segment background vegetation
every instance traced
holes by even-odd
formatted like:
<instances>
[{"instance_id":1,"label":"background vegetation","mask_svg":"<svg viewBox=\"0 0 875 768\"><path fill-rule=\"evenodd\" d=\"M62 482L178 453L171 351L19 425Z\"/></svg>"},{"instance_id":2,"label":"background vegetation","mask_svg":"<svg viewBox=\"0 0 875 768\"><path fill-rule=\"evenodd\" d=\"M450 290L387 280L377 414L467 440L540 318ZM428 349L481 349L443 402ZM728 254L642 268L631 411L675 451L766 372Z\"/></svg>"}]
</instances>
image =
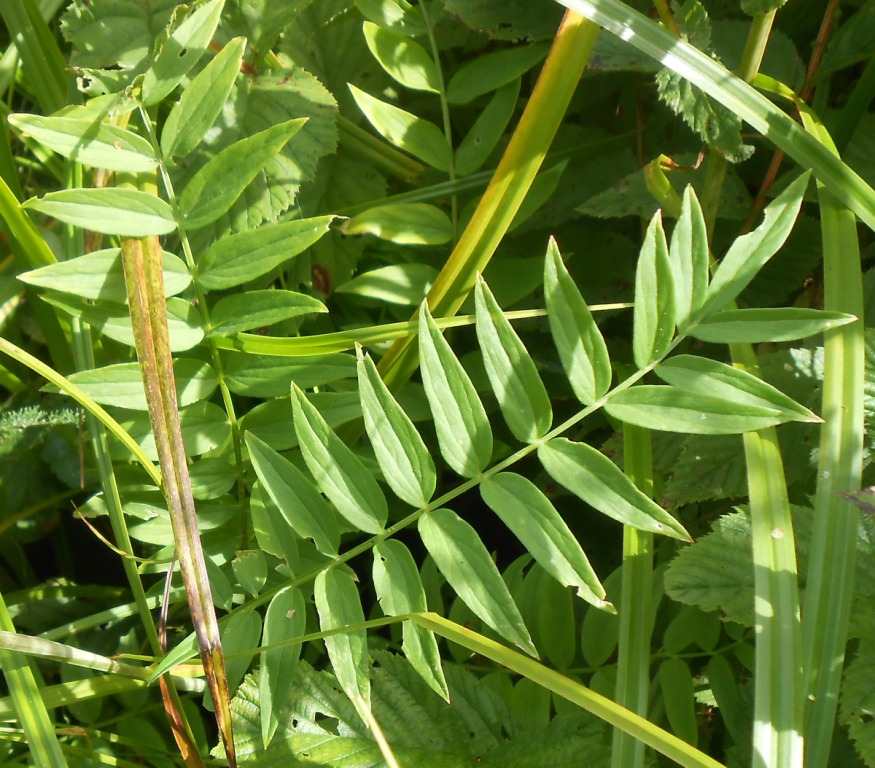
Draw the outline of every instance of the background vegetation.
<instances>
[{"instance_id":1,"label":"background vegetation","mask_svg":"<svg viewBox=\"0 0 875 768\"><path fill-rule=\"evenodd\" d=\"M355 0L204 0L6 0L2 5L1 109L0 438L0 761L5 765L111 765L491 766L874 766L875 568L869 485L872 347L865 325L873 289L875 2L620 3L615 0Z\"/></svg>"}]
</instances>

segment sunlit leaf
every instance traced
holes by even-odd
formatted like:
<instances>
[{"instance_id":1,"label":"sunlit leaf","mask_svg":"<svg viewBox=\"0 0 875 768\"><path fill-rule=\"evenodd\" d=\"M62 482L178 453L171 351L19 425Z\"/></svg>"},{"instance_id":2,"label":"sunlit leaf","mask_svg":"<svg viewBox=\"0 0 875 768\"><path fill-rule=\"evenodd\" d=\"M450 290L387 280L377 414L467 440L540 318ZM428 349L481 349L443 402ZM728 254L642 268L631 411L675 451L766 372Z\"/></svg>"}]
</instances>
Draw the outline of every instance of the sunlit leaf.
<instances>
[{"instance_id":1,"label":"sunlit leaf","mask_svg":"<svg viewBox=\"0 0 875 768\"><path fill-rule=\"evenodd\" d=\"M661 214L657 212L648 227L640 254L636 273L633 330L633 351L636 364L640 369L665 355L674 332L675 313L673 283L667 245L661 219Z\"/></svg>"},{"instance_id":2,"label":"sunlit leaf","mask_svg":"<svg viewBox=\"0 0 875 768\"><path fill-rule=\"evenodd\" d=\"M278 290L263 290L237 293L220 299L210 312L211 334L228 335L252 329L271 325L296 317L328 311L322 302L308 295L292 291Z\"/></svg>"},{"instance_id":3,"label":"sunlit leaf","mask_svg":"<svg viewBox=\"0 0 875 768\"><path fill-rule=\"evenodd\" d=\"M684 329L692 316L696 314L704 302L708 286L709 272L709 248L706 225L699 203L692 186L687 186L684 193L681 214L673 231L669 251L669 258L674 291L676 322L679 329Z\"/></svg>"},{"instance_id":4,"label":"sunlit leaf","mask_svg":"<svg viewBox=\"0 0 875 768\"><path fill-rule=\"evenodd\" d=\"M451 241L453 233L452 225L446 213L436 206L424 203L402 203L377 206L354 216L343 224L340 228L345 234L352 235L370 234L384 240L407 245L439 245Z\"/></svg>"},{"instance_id":5,"label":"sunlit leaf","mask_svg":"<svg viewBox=\"0 0 875 768\"><path fill-rule=\"evenodd\" d=\"M447 98L451 103L458 104L468 103L478 96L496 90L521 76L546 56L550 46L538 43L491 52L470 60L457 70L450 80L447 87Z\"/></svg>"},{"instance_id":6,"label":"sunlit leaf","mask_svg":"<svg viewBox=\"0 0 875 768\"><path fill-rule=\"evenodd\" d=\"M406 306L416 306L421 303L438 274L437 270L428 264L414 263L405 263L386 266L360 273L348 281L338 286L334 292L352 294L376 301Z\"/></svg>"},{"instance_id":7,"label":"sunlit leaf","mask_svg":"<svg viewBox=\"0 0 875 768\"><path fill-rule=\"evenodd\" d=\"M737 343L784 342L803 339L857 320L853 316L837 312L832 312L804 307L781 307L756 309L729 309L718 312L704 319L690 329L689 333L700 340L715 343Z\"/></svg>"},{"instance_id":8,"label":"sunlit leaf","mask_svg":"<svg viewBox=\"0 0 875 768\"><path fill-rule=\"evenodd\" d=\"M377 25L367 20L363 25L364 37L371 52L386 72L403 86L410 89L436 92L440 91L440 80L438 71L433 59L420 44L403 35Z\"/></svg>"}]
</instances>

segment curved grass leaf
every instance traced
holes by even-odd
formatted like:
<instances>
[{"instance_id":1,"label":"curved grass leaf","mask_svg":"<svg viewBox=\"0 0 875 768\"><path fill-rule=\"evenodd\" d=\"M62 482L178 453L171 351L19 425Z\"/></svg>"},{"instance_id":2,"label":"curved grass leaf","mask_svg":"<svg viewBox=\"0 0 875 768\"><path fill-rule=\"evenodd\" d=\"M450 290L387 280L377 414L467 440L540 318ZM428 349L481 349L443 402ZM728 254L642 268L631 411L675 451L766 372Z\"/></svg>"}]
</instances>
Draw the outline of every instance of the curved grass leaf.
<instances>
[{"instance_id":1,"label":"curved grass leaf","mask_svg":"<svg viewBox=\"0 0 875 768\"><path fill-rule=\"evenodd\" d=\"M120 248L110 248L92 252L19 274L18 279L26 283L47 289L75 295L85 299L121 303L125 303L126 297ZM184 262L173 254L162 251L165 296L174 296L185 290L191 283L191 276Z\"/></svg>"},{"instance_id":2,"label":"curved grass leaf","mask_svg":"<svg viewBox=\"0 0 875 768\"><path fill-rule=\"evenodd\" d=\"M174 29L162 40L155 59L146 71L142 86L142 100L144 105L149 106L156 104L169 94L198 61L209 45L219 23L225 0L209 0L196 8Z\"/></svg>"},{"instance_id":3,"label":"curved grass leaf","mask_svg":"<svg viewBox=\"0 0 875 768\"><path fill-rule=\"evenodd\" d=\"M650 429L691 434L733 434L759 430L792 420L790 415L776 408L746 403L736 403L705 394L689 393L671 386L657 386L646 385L633 387L617 393L604 408L615 419Z\"/></svg>"},{"instance_id":4,"label":"curved grass leaf","mask_svg":"<svg viewBox=\"0 0 875 768\"><path fill-rule=\"evenodd\" d=\"M424 203L400 203L377 206L354 216L343 224L340 228L346 235L356 235L371 234L381 239L400 244L411 245L439 245L449 242L452 238L453 232L449 216L436 206Z\"/></svg>"},{"instance_id":5,"label":"curved grass leaf","mask_svg":"<svg viewBox=\"0 0 875 768\"><path fill-rule=\"evenodd\" d=\"M125 172L146 172L156 168L158 163L153 149L148 140L126 129L100 121L100 117L91 113L88 117L62 116L45 117L26 114L13 114L8 117L8 122L24 134L30 136L44 146L75 162L93 167Z\"/></svg>"},{"instance_id":6,"label":"curved grass leaf","mask_svg":"<svg viewBox=\"0 0 875 768\"><path fill-rule=\"evenodd\" d=\"M563 264L556 242L551 238L547 251L544 284L548 317L551 331L564 368L575 395L585 405L591 405L609 390L612 378L612 371L607 347L587 305Z\"/></svg>"},{"instance_id":7,"label":"curved grass leaf","mask_svg":"<svg viewBox=\"0 0 875 768\"><path fill-rule=\"evenodd\" d=\"M391 539L380 542L374 549L373 580L378 600L384 613L389 616L402 616L427 610L426 596L416 563L407 547L399 541ZM436 693L448 701L449 693L442 668L439 650L433 634L410 622L404 622L402 628L402 650L414 669Z\"/></svg>"},{"instance_id":8,"label":"curved grass leaf","mask_svg":"<svg viewBox=\"0 0 875 768\"><path fill-rule=\"evenodd\" d=\"M549 44L536 43L487 53L467 62L457 70L447 85L447 100L454 104L465 104L483 94L496 90L518 78L547 56Z\"/></svg>"},{"instance_id":9,"label":"curved grass leaf","mask_svg":"<svg viewBox=\"0 0 875 768\"><path fill-rule=\"evenodd\" d=\"M661 214L658 210L648 227L640 254L636 273L633 341L634 360L639 369L664 356L673 337L676 312L674 302L673 281L667 243L662 225Z\"/></svg>"},{"instance_id":10,"label":"curved grass leaf","mask_svg":"<svg viewBox=\"0 0 875 768\"><path fill-rule=\"evenodd\" d=\"M433 415L441 453L449 466L459 475L470 478L479 474L489 463L492 453L492 432L485 410L469 377L438 328L425 302L421 305L419 320L420 362L424 387Z\"/></svg>"},{"instance_id":11,"label":"curved grass leaf","mask_svg":"<svg viewBox=\"0 0 875 768\"><path fill-rule=\"evenodd\" d=\"M734 403L754 405L783 411L792 420L811 422L820 421L819 417L758 377L727 364L699 356L679 355L662 362L653 370L661 379L683 391L721 398Z\"/></svg>"},{"instance_id":12,"label":"curved grass leaf","mask_svg":"<svg viewBox=\"0 0 875 768\"><path fill-rule=\"evenodd\" d=\"M311 314L329 312L322 302L308 295L292 291L280 290L260 290L239 293L221 298L210 311L211 334L230 335L255 328L268 326L293 318Z\"/></svg>"},{"instance_id":13,"label":"curved grass leaf","mask_svg":"<svg viewBox=\"0 0 875 768\"><path fill-rule=\"evenodd\" d=\"M404 150L431 166L442 171L447 171L450 164L450 151L443 133L435 124L391 104L380 100L350 84L349 88L359 108L374 128L391 143Z\"/></svg>"},{"instance_id":14,"label":"curved grass leaf","mask_svg":"<svg viewBox=\"0 0 875 768\"><path fill-rule=\"evenodd\" d=\"M199 280L206 290L220 290L240 285L268 273L274 268L300 254L320 239L328 230L331 222L337 217L331 215L267 225L218 239L203 255L198 262Z\"/></svg>"},{"instance_id":15,"label":"curved grass leaf","mask_svg":"<svg viewBox=\"0 0 875 768\"><path fill-rule=\"evenodd\" d=\"M194 229L206 226L228 211L244 190L263 171L264 167L306 123L306 118L299 118L280 123L260 132L237 141L224 149L211 159L189 180L179 197L179 208L187 227Z\"/></svg>"},{"instance_id":16,"label":"curved grass leaf","mask_svg":"<svg viewBox=\"0 0 875 768\"><path fill-rule=\"evenodd\" d=\"M360 712L362 706L370 709L370 660L365 629L348 629L342 633L329 635L324 640L335 676L344 691ZM356 584L349 571L337 568L319 572L314 584L314 597L321 629L327 631L363 624L365 619Z\"/></svg>"},{"instance_id":17,"label":"curved grass leaf","mask_svg":"<svg viewBox=\"0 0 875 768\"><path fill-rule=\"evenodd\" d=\"M303 457L318 486L344 518L359 530L374 534L382 532L388 515L388 510L385 498L373 476L353 453L331 429L300 388L292 382L292 401L295 429Z\"/></svg>"},{"instance_id":18,"label":"curved grass leaf","mask_svg":"<svg viewBox=\"0 0 875 768\"><path fill-rule=\"evenodd\" d=\"M690 540L689 535L678 521L637 488L627 476L608 458L588 444L572 442L563 438L557 438L538 448L538 456L545 469L554 480L600 512L636 529L663 534L686 541Z\"/></svg>"},{"instance_id":19,"label":"curved grass leaf","mask_svg":"<svg viewBox=\"0 0 875 768\"><path fill-rule=\"evenodd\" d=\"M497 89L485 107L480 113L474 123L462 139L455 153L455 164L457 176L463 177L475 172L484 164L497 145L515 110L520 89L520 79L518 78Z\"/></svg>"},{"instance_id":20,"label":"curved grass leaf","mask_svg":"<svg viewBox=\"0 0 875 768\"><path fill-rule=\"evenodd\" d=\"M709 245L706 225L700 205L692 186L688 186L685 190L682 203L681 214L673 231L669 251L669 260L674 291L675 318L678 329L685 329L692 317L696 315L705 302L709 278Z\"/></svg>"},{"instance_id":21,"label":"curved grass leaf","mask_svg":"<svg viewBox=\"0 0 875 768\"><path fill-rule=\"evenodd\" d=\"M574 535L545 495L529 480L517 474L503 472L486 479L481 485L481 495L488 506L494 511L521 542L542 568L561 584L575 588L578 596L597 607L610 610L612 606L605 600L606 592Z\"/></svg>"},{"instance_id":22,"label":"curved grass leaf","mask_svg":"<svg viewBox=\"0 0 875 768\"><path fill-rule=\"evenodd\" d=\"M245 440L253 467L262 485L289 525L303 538L312 538L318 551L330 556L336 555L340 536L337 521L332 510L304 475L292 464L251 433L246 433Z\"/></svg>"},{"instance_id":23,"label":"curved grass leaf","mask_svg":"<svg viewBox=\"0 0 875 768\"><path fill-rule=\"evenodd\" d=\"M436 482L435 468L428 450L414 425L384 384L372 360L358 349L358 374L359 390L366 429L385 480L395 494L402 500L416 508L425 507L434 493Z\"/></svg>"},{"instance_id":24,"label":"curved grass leaf","mask_svg":"<svg viewBox=\"0 0 875 768\"><path fill-rule=\"evenodd\" d=\"M302 646L298 644L291 645L285 644L280 648L271 649L267 647L304 635L306 628L306 605L301 591L293 587L285 587L273 596L266 611L263 629L262 646L267 648L262 651L259 679L259 698L263 747L267 748L280 724L279 714L283 704L288 698L290 688L300 656Z\"/></svg>"},{"instance_id":25,"label":"curved grass leaf","mask_svg":"<svg viewBox=\"0 0 875 768\"><path fill-rule=\"evenodd\" d=\"M68 224L96 232L131 237L141 237L166 234L177 229L172 210L168 204L154 195L140 190L117 188L74 188L46 194L42 198L25 201L21 207L29 208Z\"/></svg>"},{"instance_id":26,"label":"curved grass leaf","mask_svg":"<svg viewBox=\"0 0 875 768\"><path fill-rule=\"evenodd\" d=\"M165 158L184 157L197 147L224 107L239 74L247 39L239 37L228 42L206 67L187 85L177 102L171 109L163 125L160 138L160 147Z\"/></svg>"},{"instance_id":27,"label":"curved grass leaf","mask_svg":"<svg viewBox=\"0 0 875 768\"><path fill-rule=\"evenodd\" d=\"M449 509L431 510L419 520L418 527L422 540L441 572L464 603L482 620L500 635L537 659L537 652L518 610L494 562L474 529Z\"/></svg>"},{"instance_id":28,"label":"curved grass leaf","mask_svg":"<svg viewBox=\"0 0 875 768\"><path fill-rule=\"evenodd\" d=\"M529 443L541 437L549 430L552 423L552 409L549 396L530 355L504 315L483 279L479 277L475 287L476 328L487 374L503 415L511 431L518 440Z\"/></svg>"},{"instance_id":29,"label":"curved grass leaf","mask_svg":"<svg viewBox=\"0 0 875 768\"><path fill-rule=\"evenodd\" d=\"M855 321L855 317L847 314L802 307L783 307L775 308L722 310L704 319L689 330L690 335L700 340L715 343L742 343L783 342L800 340Z\"/></svg>"},{"instance_id":30,"label":"curved grass leaf","mask_svg":"<svg viewBox=\"0 0 875 768\"><path fill-rule=\"evenodd\" d=\"M433 59L421 45L405 36L365 20L363 27L364 36L369 49L386 72L394 79L406 88L437 93L440 91L440 75Z\"/></svg>"}]
</instances>

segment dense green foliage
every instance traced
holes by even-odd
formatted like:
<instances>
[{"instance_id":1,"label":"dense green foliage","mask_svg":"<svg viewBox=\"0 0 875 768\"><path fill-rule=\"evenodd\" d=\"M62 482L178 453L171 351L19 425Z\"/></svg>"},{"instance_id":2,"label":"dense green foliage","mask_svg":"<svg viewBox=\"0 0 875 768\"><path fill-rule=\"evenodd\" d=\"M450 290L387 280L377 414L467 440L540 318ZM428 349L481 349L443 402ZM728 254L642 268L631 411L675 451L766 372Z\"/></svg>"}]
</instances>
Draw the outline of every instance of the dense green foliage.
<instances>
[{"instance_id":1,"label":"dense green foliage","mask_svg":"<svg viewBox=\"0 0 875 768\"><path fill-rule=\"evenodd\" d=\"M875 535L867 486L875 360L865 326L871 304L870 231L875 224L874 1L847 4L758 2L654 4L567 0L213 0L3 0L0 162L0 381L5 397L0 415L0 761L5 765L201 765L215 760L262 765L428 768L669 765L780 768L875 765L871 672L875 663Z\"/></svg>"}]
</instances>

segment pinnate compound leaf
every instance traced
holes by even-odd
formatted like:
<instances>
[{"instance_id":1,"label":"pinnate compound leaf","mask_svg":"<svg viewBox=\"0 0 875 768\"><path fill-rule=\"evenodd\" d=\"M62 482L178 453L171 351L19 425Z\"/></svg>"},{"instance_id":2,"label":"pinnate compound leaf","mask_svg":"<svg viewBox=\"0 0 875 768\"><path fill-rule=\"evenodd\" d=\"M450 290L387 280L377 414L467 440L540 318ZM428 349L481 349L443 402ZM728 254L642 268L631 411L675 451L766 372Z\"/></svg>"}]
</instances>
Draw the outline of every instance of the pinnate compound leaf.
<instances>
[{"instance_id":1,"label":"pinnate compound leaf","mask_svg":"<svg viewBox=\"0 0 875 768\"><path fill-rule=\"evenodd\" d=\"M88 166L123 172L146 172L158 166L151 144L144 138L130 131L108 123L104 123L91 112L89 116L77 117L75 112L71 115L45 117L27 114L14 114L9 116L8 122L24 134L32 137L41 144L62 156Z\"/></svg>"},{"instance_id":2,"label":"pinnate compound leaf","mask_svg":"<svg viewBox=\"0 0 875 768\"><path fill-rule=\"evenodd\" d=\"M396 540L389 539L379 543L374 549L373 579L378 600L384 613L389 616L403 616L411 613L428 611L426 597L419 573L412 555L404 544ZM447 701L449 694L441 663L438 647L433 633L409 621L404 621L402 628L402 649L409 662L430 688Z\"/></svg>"},{"instance_id":3,"label":"pinnate compound leaf","mask_svg":"<svg viewBox=\"0 0 875 768\"><path fill-rule=\"evenodd\" d=\"M334 673L343 690L359 711L362 706L370 708L370 661L365 629L347 629L340 633L327 636L324 640ZM319 573L314 584L315 603L322 631L347 628L352 625L364 623L365 619L356 584L349 571L337 567Z\"/></svg>"},{"instance_id":4,"label":"pinnate compound leaf","mask_svg":"<svg viewBox=\"0 0 875 768\"><path fill-rule=\"evenodd\" d=\"M545 57L549 49L549 45L541 43L528 45L487 53L469 61L460 67L449 81L447 88L447 99L451 104L464 104L470 102L478 96L496 90L520 77Z\"/></svg>"},{"instance_id":5,"label":"pinnate compound leaf","mask_svg":"<svg viewBox=\"0 0 875 768\"><path fill-rule=\"evenodd\" d=\"M245 38L239 37L228 42L208 65L199 73L185 89L165 120L160 137L160 147L165 158L184 157L196 147L217 118L227 101L239 73L246 44Z\"/></svg>"},{"instance_id":6,"label":"pinnate compound leaf","mask_svg":"<svg viewBox=\"0 0 875 768\"><path fill-rule=\"evenodd\" d=\"M218 239L203 255L198 262L199 278L203 287L209 290L227 289L245 283L269 272L276 267L300 254L320 239L327 231L335 215L323 216L268 225Z\"/></svg>"},{"instance_id":7,"label":"pinnate compound leaf","mask_svg":"<svg viewBox=\"0 0 875 768\"><path fill-rule=\"evenodd\" d=\"M684 193L681 214L673 231L669 251L669 259L674 291L675 313L676 323L679 329L684 329L704 303L708 286L709 274L709 248L706 224L697 198L692 186L688 184Z\"/></svg>"},{"instance_id":8,"label":"pinnate compound leaf","mask_svg":"<svg viewBox=\"0 0 875 768\"><path fill-rule=\"evenodd\" d=\"M584 443L575 443L563 438L558 438L550 441L538 449L538 456L547 472L554 480L600 512L636 529L663 534L686 541L690 540L689 535L678 521L638 489L626 475L608 458L594 448Z\"/></svg>"},{"instance_id":9,"label":"pinnate compound leaf","mask_svg":"<svg viewBox=\"0 0 875 768\"><path fill-rule=\"evenodd\" d=\"M633 387L617 393L604 408L615 419L650 429L691 434L732 434L759 430L792 420L787 413L772 407L733 402L706 394L689 393L672 386L659 386L646 385Z\"/></svg>"},{"instance_id":10,"label":"pinnate compound leaf","mask_svg":"<svg viewBox=\"0 0 875 768\"><path fill-rule=\"evenodd\" d=\"M28 284L51 290L72 294L85 299L111 302L122 304L127 301L120 248L111 248L92 252L20 274L16 278ZM173 296L182 292L191 284L191 276L185 263L173 254L162 251L165 296Z\"/></svg>"},{"instance_id":11,"label":"pinnate compound leaf","mask_svg":"<svg viewBox=\"0 0 875 768\"><path fill-rule=\"evenodd\" d=\"M439 245L449 242L453 235L453 228L449 218L445 212L436 206L424 203L397 203L377 206L354 216L343 224L340 228L346 235L356 235L371 234L381 239L400 244L411 245Z\"/></svg>"},{"instance_id":12,"label":"pinnate compound leaf","mask_svg":"<svg viewBox=\"0 0 875 768\"><path fill-rule=\"evenodd\" d=\"M541 437L549 430L552 423L552 409L549 396L530 355L502 311L485 282L479 277L475 286L476 328L487 374L508 427L517 439L523 442L531 442Z\"/></svg>"},{"instance_id":13,"label":"pinnate compound leaf","mask_svg":"<svg viewBox=\"0 0 875 768\"><path fill-rule=\"evenodd\" d=\"M515 109L520 89L520 80L517 78L496 90L467 133L460 142L455 155L456 172L458 176L466 176L478 170L488 158L497 145Z\"/></svg>"},{"instance_id":14,"label":"pinnate compound leaf","mask_svg":"<svg viewBox=\"0 0 875 768\"><path fill-rule=\"evenodd\" d=\"M261 483L289 526L303 538L311 538L319 551L330 556L336 555L340 536L337 520L332 510L306 477L292 464L251 433L246 433L245 440L253 467Z\"/></svg>"},{"instance_id":15,"label":"pinnate compound leaf","mask_svg":"<svg viewBox=\"0 0 875 768\"><path fill-rule=\"evenodd\" d=\"M176 28L171 30L166 38L160 41L157 56L145 74L142 86L142 101L147 107L156 104L172 91L197 62L206 50L220 21L224 0L209 0L193 10Z\"/></svg>"},{"instance_id":16,"label":"pinnate compound leaf","mask_svg":"<svg viewBox=\"0 0 875 768\"><path fill-rule=\"evenodd\" d=\"M296 317L317 313L329 312L321 301L305 294L284 290L259 290L239 293L220 299L210 312L211 328L210 334L227 336L240 332L271 325Z\"/></svg>"},{"instance_id":17,"label":"pinnate compound leaf","mask_svg":"<svg viewBox=\"0 0 875 768\"><path fill-rule=\"evenodd\" d=\"M262 651L259 681L259 701L261 712L261 732L264 748L268 747L279 726L283 704L287 701L301 653L301 643ZM296 587L285 587L272 598L266 611L263 632L262 645L267 646L299 637L306 632L306 607L303 595Z\"/></svg>"},{"instance_id":18,"label":"pinnate compound leaf","mask_svg":"<svg viewBox=\"0 0 875 768\"><path fill-rule=\"evenodd\" d=\"M421 303L438 274L438 270L427 264L413 263L391 265L363 272L335 289L334 293L346 293L381 302L406 306L415 306Z\"/></svg>"},{"instance_id":19,"label":"pinnate compound leaf","mask_svg":"<svg viewBox=\"0 0 875 768\"><path fill-rule=\"evenodd\" d=\"M386 102L380 100L350 84L349 88L359 108L374 128L391 143L408 152L432 167L444 171L448 170L450 163L450 150L445 137L441 130L433 123Z\"/></svg>"},{"instance_id":20,"label":"pinnate compound leaf","mask_svg":"<svg viewBox=\"0 0 875 768\"><path fill-rule=\"evenodd\" d=\"M21 206L32 209L63 222L99 233L133 237L168 234L176 228L172 210L168 204L154 195L139 190L118 188L74 188L46 194L41 198L27 201Z\"/></svg>"},{"instance_id":21,"label":"pinnate compound leaf","mask_svg":"<svg viewBox=\"0 0 875 768\"><path fill-rule=\"evenodd\" d=\"M367 20L363 26L364 35L369 49L386 72L399 83L409 89L439 93L440 85L440 77L434 61L423 46L403 35L377 25Z\"/></svg>"},{"instance_id":22,"label":"pinnate compound leaf","mask_svg":"<svg viewBox=\"0 0 875 768\"><path fill-rule=\"evenodd\" d=\"M493 443L491 428L485 410L469 377L438 328L428 309L427 302L422 303L419 318L420 363L424 387L433 416L441 453L451 469L463 477L475 477L486 467L491 459Z\"/></svg>"},{"instance_id":23,"label":"pinnate compound leaf","mask_svg":"<svg viewBox=\"0 0 875 768\"><path fill-rule=\"evenodd\" d=\"M517 474L503 472L486 479L481 485L481 495L488 506L498 515L545 571L563 585L573 587L581 598L599 608L610 609L610 604L605 600L606 592L574 535L546 496L529 480Z\"/></svg>"},{"instance_id":24,"label":"pinnate compound leaf","mask_svg":"<svg viewBox=\"0 0 875 768\"><path fill-rule=\"evenodd\" d=\"M135 410L147 411L147 403L140 363L123 363L71 373L67 378L100 404ZM173 362L173 367L178 405L183 407L208 398L218 386L219 381L215 371L209 363L191 358L175 358Z\"/></svg>"},{"instance_id":25,"label":"pinnate compound leaf","mask_svg":"<svg viewBox=\"0 0 875 768\"><path fill-rule=\"evenodd\" d=\"M295 429L303 457L317 484L342 516L357 529L369 533L376 534L382 531L388 515L388 510L385 498L373 476L353 453L331 429L300 388L292 382L292 401Z\"/></svg>"},{"instance_id":26,"label":"pinnate compound leaf","mask_svg":"<svg viewBox=\"0 0 875 768\"><path fill-rule=\"evenodd\" d=\"M736 403L765 407L785 412L789 419L808 422L821 421L815 414L758 377L727 364L699 356L681 355L671 358L658 365L654 371L662 380L686 392L712 396Z\"/></svg>"},{"instance_id":27,"label":"pinnate compound leaf","mask_svg":"<svg viewBox=\"0 0 875 768\"><path fill-rule=\"evenodd\" d=\"M552 334L564 368L575 395L585 405L590 405L603 396L610 387L612 376L611 364L606 344L587 305L562 262L556 242L551 238L547 252L544 283L548 318Z\"/></svg>"},{"instance_id":28,"label":"pinnate compound leaf","mask_svg":"<svg viewBox=\"0 0 875 768\"><path fill-rule=\"evenodd\" d=\"M500 635L531 655L537 657L537 652L512 597L488 551L473 528L450 510L442 508L430 511L419 520L418 527L422 540L441 572L464 603L482 620Z\"/></svg>"},{"instance_id":29,"label":"pinnate compound leaf","mask_svg":"<svg viewBox=\"0 0 875 768\"><path fill-rule=\"evenodd\" d=\"M720 263L708 288L705 304L702 313L706 317L723 308L738 296L765 264L783 245L795 224L810 177L806 172L795 181L765 209L763 223L753 231L736 239Z\"/></svg>"},{"instance_id":30,"label":"pinnate compound leaf","mask_svg":"<svg viewBox=\"0 0 875 768\"><path fill-rule=\"evenodd\" d=\"M436 471L429 452L416 428L383 382L371 358L363 355L360 347L358 353L358 374L359 390L366 429L385 480L395 494L402 500L416 508L425 507L434 493L436 482Z\"/></svg>"},{"instance_id":31,"label":"pinnate compound leaf","mask_svg":"<svg viewBox=\"0 0 875 768\"><path fill-rule=\"evenodd\" d=\"M855 321L855 317L847 314L802 307L781 307L756 309L731 309L723 310L707 317L689 330L690 335L700 340L715 343L740 343L785 342L806 338Z\"/></svg>"},{"instance_id":32,"label":"pinnate compound leaf","mask_svg":"<svg viewBox=\"0 0 875 768\"><path fill-rule=\"evenodd\" d=\"M641 368L664 356L673 337L675 316L673 283L667 245L660 213L658 211L650 222L640 254L636 275L634 317L633 350L636 365Z\"/></svg>"},{"instance_id":33,"label":"pinnate compound leaf","mask_svg":"<svg viewBox=\"0 0 875 768\"><path fill-rule=\"evenodd\" d=\"M203 227L211 223L228 211L244 190L285 145L306 123L305 117L284 122L233 143L208 161L187 183L179 198L179 207L187 226L192 229Z\"/></svg>"}]
</instances>

